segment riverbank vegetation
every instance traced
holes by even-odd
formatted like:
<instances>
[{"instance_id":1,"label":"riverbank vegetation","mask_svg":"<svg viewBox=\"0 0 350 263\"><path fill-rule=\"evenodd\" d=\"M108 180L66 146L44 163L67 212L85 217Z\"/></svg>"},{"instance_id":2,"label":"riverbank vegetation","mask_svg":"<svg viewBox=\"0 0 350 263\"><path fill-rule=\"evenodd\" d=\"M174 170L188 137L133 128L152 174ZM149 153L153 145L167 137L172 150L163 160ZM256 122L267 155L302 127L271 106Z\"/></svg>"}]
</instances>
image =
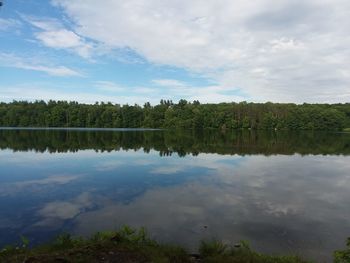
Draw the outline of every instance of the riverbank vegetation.
<instances>
[{"instance_id":1,"label":"riverbank vegetation","mask_svg":"<svg viewBox=\"0 0 350 263\"><path fill-rule=\"evenodd\" d=\"M258 103L249 103L245 102L235 103L202 104L198 101L188 102L182 99L177 103L167 100L161 100L159 104L153 106L147 102L143 106L135 105L122 105L109 103L81 104L76 102L58 101L51 101L47 102L41 101L32 102L22 101L16 101L9 103L0 103L0 126L15 127L94 127L109 128L113 127L126 128L139 128L143 127L152 128L185 128L198 129L209 128L232 129L255 129L314 130L341 130L350 127L350 104L304 104Z\"/></svg>"},{"instance_id":2,"label":"riverbank vegetation","mask_svg":"<svg viewBox=\"0 0 350 263\"><path fill-rule=\"evenodd\" d=\"M299 263L308 262L296 256L274 256L266 255L253 251L246 242L241 242L233 246L226 245L217 241L201 242L198 254L189 254L185 249L178 246L161 244L149 238L146 232L143 228L137 230L124 226L119 231L111 232L98 233L87 239L79 238L74 238L67 234L62 235L50 243L33 248L29 248L29 242L26 238L22 237L21 245L15 246L9 246L0 251L0 262L26 263L75 262L73 263L84 262L146 262L161 263L172 262L176 263L197 262L209 263L214 262L219 263L224 262L277 263Z\"/></svg>"}]
</instances>

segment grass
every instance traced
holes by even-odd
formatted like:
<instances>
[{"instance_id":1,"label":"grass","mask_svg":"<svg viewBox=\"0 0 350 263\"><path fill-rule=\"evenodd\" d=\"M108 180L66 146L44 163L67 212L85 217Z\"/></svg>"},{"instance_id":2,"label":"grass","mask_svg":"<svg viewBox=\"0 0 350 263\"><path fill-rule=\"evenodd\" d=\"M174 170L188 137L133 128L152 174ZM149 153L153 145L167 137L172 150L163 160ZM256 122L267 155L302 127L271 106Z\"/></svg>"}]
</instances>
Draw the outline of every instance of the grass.
<instances>
[{"instance_id":1,"label":"grass","mask_svg":"<svg viewBox=\"0 0 350 263\"><path fill-rule=\"evenodd\" d=\"M184 249L177 246L172 246L160 244L149 238L144 228L137 230L125 226L115 232L99 232L89 238L74 238L68 234L63 234L57 237L54 241L31 249L28 246L27 240L22 237L22 244L15 246L6 246L0 253L0 262L27 263L74 262L74 263L97 262L152 262L156 263L171 262L190 262L188 254ZM23 239L27 243L23 243Z\"/></svg>"},{"instance_id":2,"label":"grass","mask_svg":"<svg viewBox=\"0 0 350 263\"><path fill-rule=\"evenodd\" d=\"M145 229L141 228L137 230L126 226L114 232L99 232L89 238L72 237L70 234L62 234L53 241L49 243L33 248L29 248L29 240L22 236L20 245L14 246L8 246L0 251L0 262L27 263L37 263L64 262L68 263L103 262L124 262L129 263L133 262L174 263L198 262L209 263L234 263L238 262L261 263L302 263L310 262L295 256L272 256L259 253L252 250L247 242L242 241L234 246L230 246L215 240L201 242L198 255L190 255L185 249L178 246L161 244L149 238ZM348 249L334 252L335 263L341 263L350 262L350 238L348 241Z\"/></svg>"},{"instance_id":3,"label":"grass","mask_svg":"<svg viewBox=\"0 0 350 263\"><path fill-rule=\"evenodd\" d=\"M346 132L350 132L350 128L344 128L343 131Z\"/></svg>"}]
</instances>

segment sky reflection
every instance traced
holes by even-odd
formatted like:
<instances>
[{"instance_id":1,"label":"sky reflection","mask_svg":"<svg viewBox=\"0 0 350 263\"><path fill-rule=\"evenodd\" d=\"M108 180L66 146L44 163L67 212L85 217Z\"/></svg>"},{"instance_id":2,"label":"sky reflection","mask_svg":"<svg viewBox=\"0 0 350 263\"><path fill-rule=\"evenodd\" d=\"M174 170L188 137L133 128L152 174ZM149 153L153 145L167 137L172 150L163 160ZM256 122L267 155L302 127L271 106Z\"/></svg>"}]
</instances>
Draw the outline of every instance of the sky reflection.
<instances>
[{"instance_id":1,"label":"sky reflection","mask_svg":"<svg viewBox=\"0 0 350 263\"><path fill-rule=\"evenodd\" d=\"M255 155L248 156L209 154L200 153L196 156L188 155L181 157L176 155L160 157L157 151L151 150L147 155L142 149L135 151L96 152L89 150L56 154L27 152L0 151L0 227L1 245L16 241L20 235L28 236L34 244L51 238L64 230L77 235L89 235L96 231L116 229L125 223L134 226L145 226L154 237L162 241L182 244L194 250L201 239L216 238L232 244L240 240L249 240L254 248L260 251L271 253L295 253L311 258L329 260L333 250L343 247L346 237L350 235L350 213L348 200L350 200L350 160L348 156L297 155L275 155L271 156Z\"/></svg>"}]
</instances>

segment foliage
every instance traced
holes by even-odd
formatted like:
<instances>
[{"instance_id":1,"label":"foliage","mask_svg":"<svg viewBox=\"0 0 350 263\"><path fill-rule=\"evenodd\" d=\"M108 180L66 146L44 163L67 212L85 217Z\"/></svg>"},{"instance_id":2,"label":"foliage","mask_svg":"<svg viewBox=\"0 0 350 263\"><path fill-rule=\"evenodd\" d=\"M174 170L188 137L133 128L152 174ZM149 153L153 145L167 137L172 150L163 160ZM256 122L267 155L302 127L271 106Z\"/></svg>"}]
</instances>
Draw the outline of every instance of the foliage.
<instances>
[{"instance_id":1,"label":"foliage","mask_svg":"<svg viewBox=\"0 0 350 263\"><path fill-rule=\"evenodd\" d=\"M204 258L209 257L213 255L221 255L226 253L229 247L225 244L217 240L214 240L210 241L202 241L199 248L199 252Z\"/></svg>"},{"instance_id":2,"label":"foliage","mask_svg":"<svg viewBox=\"0 0 350 263\"><path fill-rule=\"evenodd\" d=\"M167 262L182 263L191 262L195 262L193 256L189 254L182 248L177 246L160 244L150 238L144 228L134 229L128 226L124 226L117 231L105 232L100 232L87 239L73 237L66 233L58 236L53 242L30 249L27 247L29 240L21 236L22 241L27 246L17 247L7 247L0 252L0 262L70 262L152 262L156 263ZM247 242L242 242L237 246L232 247L215 240L210 241L204 241L200 243L199 254L195 257L202 262L231 262L272 263L299 263L306 262L294 256L270 256L261 254L251 250Z\"/></svg>"},{"instance_id":3,"label":"foliage","mask_svg":"<svg viewBox=\"0 0 350 263\"><path fill-rule=\"evenodd\" d=\"M334 255L334 263L349 263L350 261L350 236L347 240L347 248L343 250L339 250L335 251L333 257Z\"/></svg>"},{"instance_id":4,"label":"foliage","mask_svg":"<svg viewBox=\"0 0 350 263\"><path fill-rule=\"evenodd\" d=\"M13 246L7 246L0 251L0 262L35 262L39 263L48 262L152 262L157 263L165 262L184 263L188 262L219 263L234 263L239 262L262 263L304 263L311 262L292 255L278 256L259 253L251 249L248 241L243 241L233 246L225 244L218 240L202 241L199 247L199 254L194 256L190 254L184 249L178 246L161 244L150 238L145 228L135 229L128 226L123 226L118 231L98 232L89 238L73 237L67 233L61 235L51 242L34 248L28 248L29 240L25 237L21 236L21 244ZM334 263L346 263L350 262L350 236L347 241L347 248L343 250L334 251Z\"/></svg>"},{"instance_id":5,"label":"foliage","mask_svg":"<svg viewBox=\"0 0 350 263\"><path fill-rule=\"evenodd\" d=\"M191 102L182 99L176 104L168 100L161 100L160 104L153 106L149 103L145 103L142 107L138 105L122 105L109 103L81 104L76 102L58 101L48 101L50 102L40 101L33 102L21 101L15 101L11 103L0 103L0 126L15 127L91 127L110 128L114 127L125 128L138 128L142 127L153 128L175 128L198 129L209 128L232 129L255 129L272 130L276 129L297 130L340 130L350 126L350 104L304 104L300 105L275 103L249 103L245 102L235 103L201 104L197 101Z\"/></svg>"},{"instance_id":6,"label":"foliage","mask_svg":"<svg viewBox=\"0 0 350 263\"><path fill-rule=\"evenodd\" d=\"M24 236L21 235L20 238L22 243L22 247L25 248L27 248L28 247L30 242L29 239Z\"/></svg>"},{"instance_id":7,"label":"foliage","mask_svg":"<svg viewBox=\"0 0 350 263\"><path fill-rule=\"evenodd\" d=\"M187 252L182 248L175 246L160 244L150 238L144 228L134 229L127 226L124 226L117 231L103 232L97 233L91 237L86 239L78 237L72 237L68 232L61 235L51 242L31 249L26 246L8 246L0 251L0 262L57 262L152 262L156 263L167 262L191 262ZM27 244L29 241L25 238L20 238Z\"/></svg>"}]
</instances>

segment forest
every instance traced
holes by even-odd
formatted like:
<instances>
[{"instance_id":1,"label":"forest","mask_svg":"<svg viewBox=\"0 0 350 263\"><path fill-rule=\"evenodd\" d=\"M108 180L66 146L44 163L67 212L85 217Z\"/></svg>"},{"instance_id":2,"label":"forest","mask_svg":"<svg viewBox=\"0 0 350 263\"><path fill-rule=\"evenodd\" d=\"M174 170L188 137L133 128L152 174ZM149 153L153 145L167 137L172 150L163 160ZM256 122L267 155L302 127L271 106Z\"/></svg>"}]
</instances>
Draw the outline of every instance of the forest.
<instances>
[{"instance_id":1,"label":"forest","mask_svg":"<svg viewBox=\"0 0 350 263\"><path fill-rule=\"evenodd\" d=\"M287 130L341 130L350 127L350 103L342 104L311 104L273 103L252 103L244 102L234 103L202 104L198 101L189 102L181 99L178 103L174 103L170 100L161 100L157 106L146 102L143 106L137 105L124 105L100 102L93 104L84 104L76 102L58 101L37 101L33 102L23 101L15 101L8 103L0 102L0 127L70 127L113 128L169 128L202 129L212 128L221 129Z\"/></svg>"}]
</instances>

